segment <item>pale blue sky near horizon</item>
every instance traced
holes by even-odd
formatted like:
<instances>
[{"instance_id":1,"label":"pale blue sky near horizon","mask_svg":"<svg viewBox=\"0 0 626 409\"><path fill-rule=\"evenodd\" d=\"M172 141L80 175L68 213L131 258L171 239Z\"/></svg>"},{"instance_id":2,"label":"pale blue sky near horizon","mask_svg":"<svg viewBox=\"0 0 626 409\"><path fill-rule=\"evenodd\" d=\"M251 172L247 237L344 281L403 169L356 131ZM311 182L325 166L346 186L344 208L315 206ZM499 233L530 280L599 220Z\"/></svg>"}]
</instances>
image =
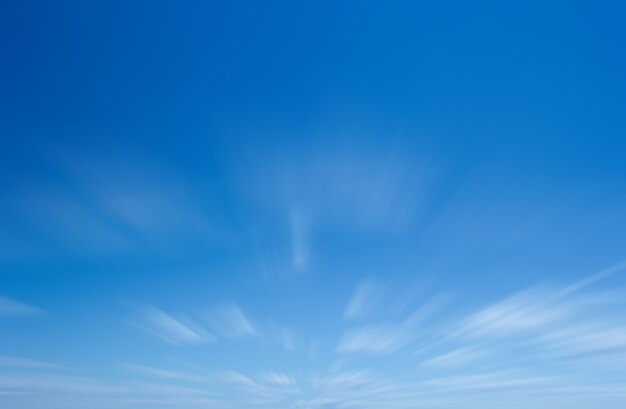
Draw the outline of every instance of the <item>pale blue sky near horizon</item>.
<instances>
[{"instance_id":1,"label":"pale blue sky near horizon","mask_svg":"<svg viewBox=\"0 0 626 409\"><path fill-rule=\"evenodd\" d=\"M618 2L245 2L24 2L0 4L0 407L20 409L259 408L590 408L620 409L626 400L626 142L626 8Z\"/></svg>"}]
</instances>

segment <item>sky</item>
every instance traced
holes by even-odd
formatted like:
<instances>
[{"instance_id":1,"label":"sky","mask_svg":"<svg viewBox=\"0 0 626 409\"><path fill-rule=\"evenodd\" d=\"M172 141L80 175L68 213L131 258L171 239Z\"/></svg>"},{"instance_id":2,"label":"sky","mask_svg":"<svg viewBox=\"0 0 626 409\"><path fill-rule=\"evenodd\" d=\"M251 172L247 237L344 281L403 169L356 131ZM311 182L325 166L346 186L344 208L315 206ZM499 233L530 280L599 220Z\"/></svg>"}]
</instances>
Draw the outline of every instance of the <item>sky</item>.
<instances>
[{"instance_id":1,"label":"sky","mask_svg":"<svg viewBox=\"0 0 626 409\"><path fill-rule=\"evenodd\" d=\"M348 2L130 1L1 2L0 12L0 407L16 409L299 409L622 408L626 398L626 104L626 7L619 1Z\"/></svg>"}]
</instances>

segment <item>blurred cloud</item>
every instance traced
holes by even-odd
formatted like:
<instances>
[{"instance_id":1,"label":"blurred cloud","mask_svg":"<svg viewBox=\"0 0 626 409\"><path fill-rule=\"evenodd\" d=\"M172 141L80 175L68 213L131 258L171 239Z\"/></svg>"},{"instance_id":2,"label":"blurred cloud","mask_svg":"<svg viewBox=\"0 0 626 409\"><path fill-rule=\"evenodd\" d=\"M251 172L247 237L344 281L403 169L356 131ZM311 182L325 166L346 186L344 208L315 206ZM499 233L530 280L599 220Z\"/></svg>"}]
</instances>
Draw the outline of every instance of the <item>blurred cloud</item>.
<instances>
[{"instance_id":1,"label":"blurred cloud","mask_svg":"<svg viewBox=\"0 0 626 409\"><path fill-rule=\"evenodd\" d=\"M319 341L314 339L309 344L308 350L307 354L309 359L314 359L317 357L319 350Z\"/></svg>"},{"instance_id":2,"label":"blurred cloud","mask_svg":"<svg viewBox=\"0 0 626 409\"><path fill-rule=\"evenodd\" d=\"M352 296L344 313L344 319L361 319L366 317L382 296L383 292L383 288L372 278L365 279L356 288Z\"/></svg>"},{"instance_id":3,"label":"blurred cloud","mask_svg":"<svg viewBox=\"0 0 626 409\"><path fill-rule=\"evenodd\" d=\"M435 296L426 302L419 308L399 323L389 324L367 324L357 328L349 329L343 334L336 348L337 352L344 353L359 353L382 354L384 355L396 352L403 348L408 346L415 337L418 326L424 321L441 309L445 302L444 298L440 296Z\"/></svg>"},{"instance_id":4,"label":"blurred cloud","mask_svg":"<svg viewBox=\"0 0 626 409\"><path fill-rule=\"evenodd\" d=\"M413 231L420 221L432 196L435 181L441 172L434 160L422 152L415 157L414 147L401 142L375 146L359 139L347 136L338 138L338 142L313 147L305 152L292 146L273 147L259 146L257 150L236 153L245 157L244 164L233 169L237 187L237 194L242 200L241 211L244 216L248 235L251 241L263 275L267 277L292 277L310 270L316 259L316 239L332 231L350 238L374 237L381 239L398 236Z\"/></svg>"},{"instance_id":5,"label":"blurred cloud","mask_svg":"<svg viewBox=\"0 0 626 409\"><path fill-rule=\"evenodd\" d=\"M297 383L293 377L282 372L269 371L265 373L261 376L261 379L268 384L273 385L280 385L285 386L294 385Z\"/></svg>"},{"instance_id":6,"label":"blurred cloud","mask_svg":"<svg viewBox=\"0 0 626 409\"><path fill-rule=\"evenodd\" d=\"M295 380L292 376L281 372L269 371L260 374L256 376L249 376L236 371L231 370L222 375L222 382L232 385L235 389L232 391L236 394L231 400L243 405L249 405L257 407L276 407L271 405L279 405L278 407L287 407L292 399L300 393L300 391Z\"/></svg>"},{"instance_id":7,"label":"blurred cloud","mask_svg":"<svg viewBox=\"0 0 626 409\"><path fill-rule=\"evenodd\" d=\"M255 327L239 307L233 303L223 303L220 306L213 310L207 318L217 332L222 336L226 338L252 338L260 336Z\"/></svg>"},{"instance_id":8,"label":"blurred cloud","mask_svg":"<svg viewBox=\"0 0 626 409\"><path fill-rule=\"evenodd\" d=\"M530 386L545 386L546 383L553 382L554 378L542 377L525 377L513 374L509 372L492 372L490 373L482 373L467 375L438 378L432 379L424 382L423 385L433 388L439 392L449 391L470 390L490 390L503 389L508 390L522 388L527 388Z\"/></svg>"},{"instance_id":9,"label":"blurred cloud","mask_svg":"<svg viewBox=\"0 0 626 409\"><path fill-rule=\"evenodd\" d=\"M291 212L291 219L290 219L292 239L292 265L295 271L302 272L308 270L310 261L310 233L310 221L301 209L294 208Z\"/></svg>"},{"instance_id":10,"label":"blurred cloud","mask_svg":"<svg viewBox=\"0 0 626 409\"><path fill-rule=\"evenodd\" d=\"M176 370L169 370L134 364L127 364L126 367L134 371L153 377L166 379L183 381L190 382L207 382L210 378L203 376L188 373Z\"/></svg>"},{"instance_id":11,"label":"blurred cloud","mask_svg":"<svg viewBox=\"0 0 626 409\"><path fill-rule=\"evenodd\" d=\"M495 339L505 337L521 343L527 344L554 357L565 355L589 353L604 353L622 350L626 350L626 321L614 308L624 304L622 300L617 300L611 295L607 297L588 291L579 295L560 289L549 290L545 289L526 291L489 306L465 319L454 336L468 337L474 339Z\"/></svg>"},{"instance_id":12,"label":"blurred cloud","mask_svg":"<svg viewBox=\"0 0 626 409\"><path fill-rule=\"evenodd\" d=\"M145 156L131 154L122 146L115 150L68 152L48 152L48 165L62 177L56 178L42 177L31 181L12 198L9 209L14 215L12 223L20 223L20 231L27 227L31 232L31 241L60 249L65 256L83 256L94 257L145 254L171 255L190 254L229 240L233 237L224 219L211 216L221 204L209 193L216 188L206 181L195 181L163 163Z\"/></svg>"},{"instance_id":13,"label":"blurred cloud","mask_svg":"<svg viewBox=\"0 0 626 409\"><path fill-rule=\"evenodd\" d=\"M367 322L343 332L335 350L343 356L328 369L324 369L323 359L316 359L316 367L290 366L299 369L297 376L286 370L262 369L244 371L236 365L222 371L207 371L190 366L184 370L149 364L128 364L123 367L133 375L115 382L45 372L52 368L48 364L11 357L0 357L0 388L9 394L0 395L0 403L7 402L8 395L22 403L41 393L65 396L58 401L73 409L73 401L89 395L122 407L200 408L204 407L307 408L362 408L366 409L443 407L454 409L467 407L468 402L494 409L503 401L512 402L510 408L523 409L531 402L542 404L535 407L548 408L546 402L566 403L565 396L576 393L582 403L597 402L600 396L607 398L610 407L617 407L611 400L626 396L623 382L606 374L626 374L613 360L626 356L626 321L619 313L625 302L620 288L594 289L604 276L591 280L585 279L570 285L537 287L517 292L473 311L458 310L450 315L439 314L450 305L446 296L433 295L411 313L396 312L398 320L379 323ZM287 353L298 349L296 331L284 325L271 325L261 332L235 303L227 302L212 310L208 320L220 337L234 339L242 337L258 338L261 342L281 346ZM216 339L192 318L167 313L155 307L141 309L137 325L152 334L171 343L183 345L199 344ZM290 354L291 360L306 359L312 346L317 349L324 344L311 340L301 355ZM15 377L3 376L5 370Z\"/></svg>"},{"instance_id":14,"label":"blurred cloud","mask_svg":"<svg viewBox=\"0 0 626 409\"><path fill-rule=\"evenodd\" d=\"M622 259L626 245L626 54L626 2L335 2L91 2L82 4L2 2L0 90L0 289L0 309L0 409L625 409L626 399L626 262L579 279L606 261Z\"/></svg>"},{"instance_id":15,"label":"blurred cloud","mask_svg":"<svg viewBox=\"0 0 626 409\"><path fill-rule=\"evenodd\" d=\"M12 368L35 369L60 369L61 366L52 363L16 357L8 356L0 356L0 368Z\"/></svg>"},{"instance_id":16,"label":"blurred cloud","mask_svg":"<svg viewBox=\"0 0 626 409\"><path fill-rule=\"evenodd\" d=\"M542 375L554 377L562 381L565 374L553 368L568 368L572 373L603 374L615 372L615 362L622 362L626 352L626 320L621 312L624 308L626 297L623 289L594 288L600 281L623 269L624 263L569 285L534 287L506 297L462 318L458 323L444 326L445 330L439 339L438 350L447 345L439 354L426 359L424 364L431 367L492 366L514 369L531 369Z\"/></svg>"},{"instance_id":17,"label":"blurred cloud","mask_svg":"<svg viewBox=\"0 0 626 409\"><path fill-rule=\"evenodd\" d=\"M427 366L438 367L449 367L467 364L479 359L483 353L474 347L470 347L468 346L442 354L431 359L423 364Z\"/></svg>"},{"instance_id":18,"label":"blurred cloud","mask_svg":"<svg viewBox=\"0 0 626 409\"><path fill-rule=\"evenodd\" d=\"M348 330L342 337L337 347L337 351L341 353L361 353L388 354L396 351L410 342L412 334L408 330L408 328L402 325L398 326L388 325L369 325L356 329Z\"/></svg>"},{"instance_id":19,"label":"blurred cloud","mask_svg":"<svg viewBox=\"0 0 626 409\"><path fill-rule=\"evenodd\" d=\"M0 295L0 316L28 316L39 315L44 314L42 310L38 308L28 304L6 297Z\"/></svg>"},{"instance_id":20,"label":"blurred cloud","mask_svg":"<svg viewBox=\"0 0 626 409\"><path fill-rule=\"evenodd\" d=\"M276 214L283 209L288 209L295 203L308 210L313 220L325 226L331 225L354 231L371 230L390 233L401 231L414 226L427 200L438 172L433 160L425 156L418 160L407 153L410 149L400 143L379 147L369 146L356 138L348 142L338 143L312 149L305 154L298 150L283 149L269 153L262 150L253 153L248 162L249 166L241 170L244 194L267 212ZM268 159L268 155L276 157Z\"/></svg>"},{"instance_id":21,"label":"blurred cloud","mask_svg":"<svg viewBox=\"0 0 626 409\"><path fill-rule=\"evenodd\" d=\"M555 302L549 294L536 290L531 290L507 298L483 309L466 319L459 331L467 335L481 336L488 335L506 335L538 330L565 318L573 313L571 306Z\"/></svg>"},{"instance_id":22,"label":"blurred cloud","mask_svg":"<svg viewBox=\"0 0 626 409\"><path fill-rule=\"evenodd\" d=\"M294 330L286 326L282 326L278 328L276 333L279 344L287 351L295 351L297 347L297 339Z\"/></svg>"},{"instance_id":23,"label":"blurred cloud","mask_svg":"<svg viewBox=\"0 0 626 409\"><path fill-rule=\"evenodd\" d=\"M59 409L66 408L79 409L87 404L94 408L117 407L178 407L185 408L216 403L214 394L204 389L184 386L176 386L168 384L144 382L139 383L119 382L80 376L71 376L63 374L47 374L35 372L15 374L8 376L0 375L0 402L7 407L42 408L50 408Z\"/></svg>"},{"instance_id":24,"label":"blurred cloud","mask_svg":"<svg viewBox=\"0 0 626 409\"><path fill-rule=\"evenodd\" d=\"M169 234L191 243L192 239L202 239L211 234L211 226L191 186L181 178L162 166L147 163L147 161L136 158L125 163L107 161L98 167L87 165L81 174L87 190L93 195L94 201L109 218L148 240L154 242L163 241Z\"/></svg>"},{"instance_id":25,"label":"blurred cloud","mask_svg":"<svg viewBox=\"0 0 626 409\"><path fill-rule=\"evenodd\" d=\"M140 312L136 325L140 328L149 333L172 344L200 344L214 341L216 338L205 329L189 318L183 318L177 319L170 315L155 307L145 307Z\"/></svg>"},{"instance_id":26,"label":"blurred cloud","mask_svg":"<svg viewBox=\"0 0 626 409\"><path fill-rule=\"evenodd\" d=\"M339 387L347 387L351 388L364 386L373 383L374 379L373 375L364 370L356 371L350 370L352 371L346 371L329 374L321 378L314 379L314 383L316 387L322 390L329 389L333 389Z\"/></svg>"}]
</instances>

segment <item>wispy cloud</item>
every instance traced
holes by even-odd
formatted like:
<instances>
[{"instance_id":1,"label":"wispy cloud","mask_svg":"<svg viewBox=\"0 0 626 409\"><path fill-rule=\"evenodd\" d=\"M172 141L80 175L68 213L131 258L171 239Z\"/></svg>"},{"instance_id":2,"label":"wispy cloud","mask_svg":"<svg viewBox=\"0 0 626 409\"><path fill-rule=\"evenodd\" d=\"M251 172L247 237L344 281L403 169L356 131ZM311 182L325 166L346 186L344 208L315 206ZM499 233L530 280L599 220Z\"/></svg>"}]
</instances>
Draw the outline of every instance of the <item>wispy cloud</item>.
<instances>
[{"instance_id":1,"label":"wispy cloud","mask_svg":"<svg viewBox=\"0 0 626 409\"><path fill-rule=\"evenodd\" d=\"M382 354L384 355L396 352L409 345L415 336L415 332L419 324L431 316L442 307L444 300L442 297L434 297L413 313L399 323L367 324L357 328L348 329L342 336L336 349L339 353L361 353Z\"/></svg>"},{"instance_id":2,"label":"wispy cloud","mask_svg":"<svg viewBox=\"0 0 626 409\"><path fill-rule=\"evenodd\" d=\"M214 341L216 338L205 329L190 318L176 318L155 307L147 307L142 309L136 322L137 326L155 336L173 344L199 344Z\"/></svg>"},{"instance_id":3,"label":"wispy cloud","mask_svg":"<svg viewBox=\"0 0 626 409\"><path fill-rule=\"evenodd\" d=\"M191 186L163 167L138 158L129 159L124 163L107 160L96 166L85 164L81 176L86 189L92 195L94 204L113 221L133 231L153 243L161 243L168 235L180 238L206 238L212 227L194 195Z\"/></svg>"},{"instance_id":4,"label":"wispy cloud","mask_svg":"<svg viewBox=\"0 0 626 409\"><path fill-rule=\"evenodd\" d=\"M370 325L359 328L346 331L342 337L337 347L337 351L341 353L361 353L388 354L396 351L410 342L411 338L411 334L406 326L401 325L397 326L391 325Z\"/></svg>"},{"instance_id":5,"label":"wispy cloud","mask_svg":"<svg viewBox=\"0 0 626 409\"><path fill-rule=\"evenodd\" d=\"M383 292L383 288L372 278L369 278L362 281L356 288L352 296L344 313L344 319L350 319L365 318L375 306L376 304L382 296Z\"/></svg>"},{"instance_id":6,"label":"wispy cloud","mask_svg":"<svg viewBox=\"0 0 626 409\"><path fill-rule=\"evenodd\" d=\"M312 233L331 229L352 235L366 232L385 236L398 234L412 229L421 217L438 173L431 159L423 157L417 161L409 156L402 142L374 149L356 140L349 144L339 143L305 153L289 149L267 152L262 147L249 156L245 166L238 166L237 172L241 178L237 184L242 195L250 200L256 209L250 218L249 229L263 275L267 277L285 277L310 270L314 257Z\"/></svg>"},{"instance_id":7,"label":"wispy cloud","mask_svg":"<svg viewBox=\"0 0 626 409\"><path fill-rule=\"evenodd\" d=\"M451 305L446 297L434 295L410 314L401 309L388 321L358 323L339 334L335 358L328 370L323 367L326 350L312 365L306 358L308 346L325 347L327 340L303 342L304 336L289 326L273 325L261 328L234 303L222 303L203 316L201 312L183 315L148 306L140 311L135 323L150 334L176 345L196 345L216 339L199 321L220 337L230 339L255 338L259 341L247 346L279 345L287 351L268 351L271 368L246 368L247 353L231 367L207 370L189 365L181 369L152 362L125 365L126 372L115 382L94 379L88 376L69 376L47 363L15 357L0 357L0 406L15 407L43 407L41 399L35 402L38 396L54 396L48 407L79 409L89 398L111 407L197 409L216 407L232 409L243 407L264 409L285 408L333 409L344 408L380 409L433 408L461 409L468 405L496 409L506 402L511 409L523 409L531 405L541 409L568 405L569 396L576 395L582 409L605 398L617 401L626 397L623 364L626 360L626 321L621 313L626 302L619 287L594 289L599 280L582 280L572 285L535 287L509 295L474 310L441 311ZM619 408L619 404L610 402L602 407ZM299 348L303 353L286 354ZM177 351L193 354L193 350Z\"/></svg>"},{"instance_id":8,"label":"wispy cloud","mask_svg":"<svg viewBox=\"0 0 626 409\"><path fill-rule=\"evenodd\" d=\"M64 176L64 182L53 184L48 181L32 181L22 193L14 198L12 205L17 217L23 220L45 241L51 241L62 248L66 256L80 255L93 257L145 253L170 255L197 251L206 245L220 241L226 237L228 228L219 219L213 218L207 209L215 209L219 204L198 193L199 188L182 175L161 163L136 155L120 155L125 150L117 148L115 152L76 152L72 155L64 154L50 154L51 167Z\"/></svg>"},{"instance_id":9,"label":"wispy cloud","mask_svg":"<svg viewBox=\"0 0 626 409\"><path fill-rule=\"evenodd\" d=\"M216 331L222 336L226 338L252 338L260 336L257 329L239 307L235 303L229 302L220 305L209 314L208 320L213 326Z\"/></svg>"},{"instance_id":10,"label":"wispy cloud","mask_svg":"<svg viewBox=\"0 0 626 409\"><path fill-rule=\"evenodd\" d=\"M0 374L0 405L4 407L29 408L64 408L79 409L86 406L102 408L107 407L133 408L140 407L198 408L217 404L214 394L204 388L196 388L185 386L178 386L165 383L132 382L124 381L113 382L100 379L81 376L71 376L64 374L58 374L33 372L6 375Z\"/></svg>"},{"instance_id":11,"label":"wispy cloud","mask_svg":"<svg viewBox=\"0 0 626 409\"><path fill-rule=\"evenodd\" d=\"M468 346L469 347L464 347L445 353L430 359L423 364L427 366L438 367L451 367L470 363L480 358L484 353L474 347Z\"/></svg>"},{"instance_id":12,"label":"wispy cloud","mask_svg":"<svg viewBox=\"0 0 626 409\"><path fill-rule=\"evenodd\" d=\"M297 338L294 330L290 328L285 326L280 326L282 327L277 328L276 334L279 345L283 347L286 351L295 351L298 346L297 343Z\"/></svg>"},{"instance_id":13,"label":"wispy cloud","mask_svg":"<svg viewBox=\"0 0 626 409\"><path fill-rule=\"evenodd\" d=\"M0 316L27 316L40 315L44 312L40 309L31 305L6 297L0 295Z\"/></svg>"},{"instance_id":14,"label":"wispy cloud","mask_svg":"<svg viewBox=\"0 0 626 409\"><path fill-rule=\"evenodd\" d=\"M127 364L126 367L139 373L158 378L189 382L205 382L209 381L209 377L189 373L178 370L161 369L143 365L133 364Z\"/></svg>"},{"instance_id":15,"label":"wispy cloud","mask_svg":"<svg viewBox=\"0 0 626 409\"><path fill-rule=\"evenodd\" d=\"M246 375L237 371L231 370L222 375L221 381L235 388L229 393L226 388L222 388L222 392L230 396L230 401L241 405L259 407L288 407L290 402L301 393L295 380L292 376L281 372L269 371L256 376ZM235 396L231 396L233 392Z\"/></svg>"},{"instance_id":16,"label":"wispy cloud","mask_svg":"<svg viewBox=\"0 0 626 409\"><path fill-rule=\"evenodd\" d=\"M261 375L261 379L268 384L273 385L280 385L284 386L295 385L296 382L292 375L288 375L282 372L269 371Z\"/></svg>"},{"instance_id":17,"label":"wispy cloud","mask_svg":"<svg viewBox=\"0 0 626 409\"><path fill-rule=\"evenodd\" d=\"M503 300L485 308L464 320L457 331L453 332L453 337L466 337L474 339L490 339L506 337L510 340L502 345L513 342L528 344L537 349L557 355L599 352L607 352L626 348L626 321L615 310L616 303L624 305L612 296L603 297L602 294L565 294L562 289L526 291Z\"/></svg>"},{"instance_id":18,"label":"wispy cloud","mask_svg":"<svg viewBox=\"0 0 626 409\"><path fill-rule=\"evenodd\" d=\"M626 354L626 320L620 312L626 304L623 292L618 289L600 290L592 288L596 283L619 269L613 268L572 284L559 287L537 287L516 293L470 314L451 329L444 338L457 344L465 342L465 346L431 359L430 363L439 363L466 357L465 351L472 357L474 343L482 343L481 357L487 358L496 356L505 357L513 367L528 367L553 365L586 368L593 362L593 370L606 371L612 367L610 357L619 360ZM522 351L525 360L516 359ZM619 270L625 266L620 263Z\"/></svg>"},{"instance_id":19,"label":"wispy cloud","mask_svg":"<svg viewBox=\"0 0 626 409\"><path fill-rule=\"evenodd\" d=\"M534 377L522 376L509 372L490 372L488 373L482 373L443 377L425 381L421 384L430 388L432 392L458 391L461 390L492 390L503 389L508 390L522 388L527 388L530 386L544 386L548 383L553 382L555 378L545 377Z\"/></svg>"},{"instance_id":20,"label":"wispy cloud","mask_svg":"<svg viewBox=\"0 0 626 409\"><path fill-rule=\"evenodd\" d=\"M402 143L390 144L384 149L374 149L356 141L348 147L340 143L313 150L305 155L288 149L277 152L258 151L248 162L249 166L243 176L244 190L262 208L275 210L288 208L294 203L305 203L317 222L358 231L367 230L387 233L406 229L414 224L419 217L437 174L432 158L421 157L419 161L411 159Z\"/></svg>"},{"instance_id":21,"label":"wispy cloud","mask_svg":"<svg viewBox=\"0 0 626 409\"><path fill-rule=\"evenodd\" d=\"M296 207L291 209L290 220L292 247L292 266L296 272L304 272L308 270L311 256L310 253L311 240L310 236L311 232L310 219L301 209Z\"/></svg>"},{"instance_id":22,"label":"wispy cloud","mask_svg":"<svg viewBox=\"0 0 626 409\"><path fill-rule=\"evenodd\" d=\"M61 366L52 363L41 361L9 356L0 356L0 368L12 368L35 369L60 369Z\"/></svg>"},{"instance_id":23,"label":"wispy cloud","mask_svg":"<svg viewBox=\"0 0 626 409\"><path fill-rule=\"evenodd\" d=\"M410 390L405 383L391 381L367 370L346 370L348 371L333 372L314 378L312 382L315 397L299 402L296 407L303 408L336 408L348 407L373 408L394 407L415 407L420 401L407 396Z\"/></svg>"},{"instance_id":24,"label":"wispy cloud","mask_svg":"<svg viewBox=\"0 0 626 409\"><path fill-rule=\"evenodd\" d=\"M467 318L460 327L459 332L468 336L499 335L509 335L529 331L535 331L565 318L573 313L570 305L555 303L550 294L536 290L531 290L514 295L485 308Z\"/></svg>"}]
</instances>

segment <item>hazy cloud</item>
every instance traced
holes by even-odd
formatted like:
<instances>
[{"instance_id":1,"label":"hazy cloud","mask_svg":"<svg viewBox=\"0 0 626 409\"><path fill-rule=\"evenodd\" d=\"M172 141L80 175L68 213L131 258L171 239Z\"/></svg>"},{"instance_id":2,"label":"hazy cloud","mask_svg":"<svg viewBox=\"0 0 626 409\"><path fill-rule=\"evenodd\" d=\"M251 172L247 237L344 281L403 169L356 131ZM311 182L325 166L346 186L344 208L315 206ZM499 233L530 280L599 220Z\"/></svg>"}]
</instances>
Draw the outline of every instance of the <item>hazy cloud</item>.
<instances>
[{"instance_id":1,"label":"hazy cloud","mask_svg":"<svg viewBox=\"0 0 626 409\"><path fill-rule=\"evenodd\" d=\"M243 338L258 337L259 335L255 327L238 306L233 303L223 303L210 313L208 317L209 321L220 335L227 338Z\"/></svg>"},{"instance_id":2,"label":"hazy cloud","mask_svg":"<svg viewBox=\"0 0 626 409\"><path fill-rule=\"evenodd\" d=\"M28 316L44 314L42 310L38 308L28 304L9 298L0 295L0 316Z\"/></svg>"},{"instance_id":3,"label":"hazy cloud","mask_svg":"<svg viewBox=\"0 0 626 409\"><path fill-rule=\"evenodd\" d=\"M472 362L481 357L484 353L473 347L463 347L458 349L442 354L426 361L423 365L435 367L449 367L467 364Z\"/></svg>"},{"instance_id":4,"label":"hazy cloud","mask_svg":"<svg viewBox=\"0 0 626 409\"><path fill-rule=\"evenodd\" d=\"M0 356L0 368L12 368L35 369L57 369L62 368L55 364L47 362L34 360L15 357L9 356Z\"/></svg>"},{"instance_id":5,"label":"hazy cloud","mask_svg":"<svg viewBox=\"0 0 626 409\"><path fill-rule=\"evenodd\" d=\"M373 278L368 278L361 282L356 288L352 296L344 313L344 318L347 319L365 318L374 307L381 297L383 293L383 289Z\"/></svg>"},{"instance_id":6,"label":"hazy cloud","mask_svg":"<svg viewBox=\"0 0 626 409\"><path fill-rule=\"evenodd\" d=\"M132 370L142 374L148 375L152 377L174 380L189 382L205 382L209 381L209 378L205 376L197 375L177 370L171 370L151 367L149 366L133 364L127 364L126 367Z\"/></svg>"},{"instance_id":7,"label":"hazy cloud","mask_svg":"<svg viewBox=\"0 0 626 409\"><path fill-rule=\"evenodd\" d=\"M292 267L298 272L303 272L308 270L310 261L310 248L311 244L310 231L311 227L309 218L300 208L293 208L290 215L290 219L292 246Z\"/></svg>"},{"instance_id":8,"label":"hazy cloud","mask_svg":"<svg viewBox=\"0 0 626 409\"><path fill-rule=\"evenodd\" d=\"M146 307L141 311L139 320L137 322L138 326L153 335L173 344L199 344L212 341L216 338L199 325L189 318L176 318L155 307Z\"/></svg>"},{"instance_id":9,"label":"hazy cloud","mask_svg":"<svg viewBox=\"0 0 626 409\"><path fill-rule=\"evenodd\" d=\"M433 297L418 309L399 323L367 324L357 328L348 329L342 336L336 349L339 353L361 353L382 354L384 355L396 352L409 345L414 338L417 326L430 317L441 308L445 301L442 297Z\"/></svg>"}]
</instances>

